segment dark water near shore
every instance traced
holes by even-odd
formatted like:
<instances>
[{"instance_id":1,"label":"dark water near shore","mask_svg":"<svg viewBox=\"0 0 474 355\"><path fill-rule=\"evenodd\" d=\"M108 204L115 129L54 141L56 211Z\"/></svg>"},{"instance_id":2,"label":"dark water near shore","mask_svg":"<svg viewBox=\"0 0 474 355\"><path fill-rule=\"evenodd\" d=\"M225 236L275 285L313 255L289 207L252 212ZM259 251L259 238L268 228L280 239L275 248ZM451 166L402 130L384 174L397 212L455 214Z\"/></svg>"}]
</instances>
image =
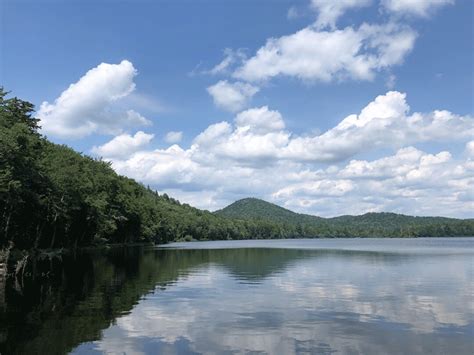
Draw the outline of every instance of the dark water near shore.
<instances>
[{"instance_id":1,"label":"dark water near shore","mask_svg":"<svg viewBox=\"0 0 474 355\"><path fill-rule=\"evenodd\" d=\"M0 354L100 354L339 354L474 354L474 238L438 238L434 239L363 239L240 241L188 243L168 245L164 248L118 248L65 255L60 258L30 259L22 277L0 278Z\"/></svg>"}]
</instances>

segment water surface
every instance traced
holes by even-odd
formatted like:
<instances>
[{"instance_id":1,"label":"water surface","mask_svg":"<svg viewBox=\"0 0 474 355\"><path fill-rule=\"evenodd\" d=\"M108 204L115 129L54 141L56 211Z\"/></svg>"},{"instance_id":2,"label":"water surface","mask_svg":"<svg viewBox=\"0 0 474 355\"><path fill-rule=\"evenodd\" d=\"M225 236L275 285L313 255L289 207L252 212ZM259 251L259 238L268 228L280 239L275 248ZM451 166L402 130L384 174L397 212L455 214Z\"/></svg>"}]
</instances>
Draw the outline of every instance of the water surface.
<instances>
[{"instance_id":1,"label":"water surface","mask_svg":"<svg viewBox=\"0 0 474 355\"><path fill-rule=\"evenodd\" d=\"M139 354L376 354L386 353L399 354L431 353L440 354L472 354L474 350L474 258L474 238L450 238L422 239L407 239L275 240L177 243L158 248L130 248L70 255L60 260L39 260L21 280L8 279L0 319L0 352L8 353Z\"/></svg>"}]
</instances>

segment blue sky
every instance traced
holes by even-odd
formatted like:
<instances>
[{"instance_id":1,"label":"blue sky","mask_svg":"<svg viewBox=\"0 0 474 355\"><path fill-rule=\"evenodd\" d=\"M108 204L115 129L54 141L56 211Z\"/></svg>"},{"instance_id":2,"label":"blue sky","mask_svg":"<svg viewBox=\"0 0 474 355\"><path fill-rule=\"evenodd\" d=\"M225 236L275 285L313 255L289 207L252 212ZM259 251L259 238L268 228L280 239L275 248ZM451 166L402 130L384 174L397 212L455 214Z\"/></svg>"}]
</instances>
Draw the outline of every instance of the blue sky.
<instances>
[{"instance_id":1,"label":"blue sky","mask_svg":"<svg viewBox=\"0 0 474 355\"><path fill-rule=\"evenodd\" d=\"M35 103L46 135L53 141L69 145L82 152L111 160L116 170L199 207L215 209L244 196L261 197L299 211L321 215L354 214L382 210L422 215L431 214L472 217L473 91L473 2L469 0L340 0L337 5L326 0L282 1L41 1L3 0L1 4L1 53L0 82L15 95ZM348 128L334 130L348 115L358 114L381 94L382 98L368 125L362 119ZM423 115L423 124L405 124L416 111ZM83 78L83 90L67 91L68 87ZM443 118L436 120L435 110L446 110ZM386 104L396 112L385 118ZM425 161L442 160L427 168ZM401 102L410 106L410 111L400 108ZM40 109L42 102L49 102L49 108ZM407 166L406 170L398 171L395 166ZM463 173L446 175L447 170ZM399 95L386 95L391 90Z\"/></svg>"}]
</instances>

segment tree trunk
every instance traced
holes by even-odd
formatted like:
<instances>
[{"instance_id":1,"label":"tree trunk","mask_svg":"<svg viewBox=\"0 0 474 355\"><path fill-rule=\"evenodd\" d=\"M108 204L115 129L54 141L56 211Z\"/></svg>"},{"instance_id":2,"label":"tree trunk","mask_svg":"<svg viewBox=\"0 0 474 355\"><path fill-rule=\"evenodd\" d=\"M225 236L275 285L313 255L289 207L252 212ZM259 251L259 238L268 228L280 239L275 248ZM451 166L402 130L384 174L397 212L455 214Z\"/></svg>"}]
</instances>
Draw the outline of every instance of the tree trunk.
<instances>
[{"instance_id":1,"label":"tree trunk","mask_svg":"<svg viewBox=\"0 0 474 355\"><path fill-rule=\"evenodd\" d=\"M56 237L57 229L57 222L59 215L58 209L62 206L63 202L64 202L65 194L63 193L61 197L60 202L55 212L55 216L53 220L54 228L52 239L50 245L51 250L54 246Z\"/></svg>"},{"instance_id":2,"label":"tree trunk","mask_svg":"<svg viewBox=\"0 0 474 355\"><path fill-rule=\"evenodd\" d=\"M56 213L53 221L54 227L53 235L51 241L50 245L50 249L52 249L54 246L56 237L57 227L57 223L58 213Z\"/></svg>"},{"instance_id":3,"label":"tree trunk","mask_svg":"<svg viewBox=\"0 0 474 355\"><path fill-rule=\"evenodd\" d=\"M42 224L38 224L36 234L34 245L34 249L38 249L40 240L41 238L42 231L44 226L44 223L40 223Z\"/></svg>"},{"instance_id":4,"label":"tree trunk","mask_svg":"<svg viewBox=\"0 0 474 355\"><path fill-rule=\"evenodd\" d=\"M4 231L5 239L6 242L8 239L8 234L11 218L12 214L12 210L10 207L10 211L7 218L5 227Z\"/></svg>"}]
</instances>

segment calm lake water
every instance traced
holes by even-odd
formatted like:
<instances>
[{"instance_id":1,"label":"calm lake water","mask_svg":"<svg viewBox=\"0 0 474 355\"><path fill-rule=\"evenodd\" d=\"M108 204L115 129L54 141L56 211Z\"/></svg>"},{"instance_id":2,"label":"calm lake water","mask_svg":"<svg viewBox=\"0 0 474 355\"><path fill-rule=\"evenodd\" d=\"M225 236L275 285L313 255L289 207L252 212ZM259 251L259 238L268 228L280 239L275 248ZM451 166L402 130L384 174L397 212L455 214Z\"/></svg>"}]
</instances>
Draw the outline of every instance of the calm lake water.
<instances>
[{"instance_id":1,"label":"calm lake water","mask_svg":"<svg viewBox=\"0 0 474 355\"><path fill-rule=\"evenodd\" d=\"M51 259L31 260L22 278L9 277L0 284L0 353L49 354L217 354L462 354L474 354L474 238L451 238L421 239L358 239L245 241L177 243L161 248L116 248L105 251L84 252Z\"/></svg>"}]
</instances>

